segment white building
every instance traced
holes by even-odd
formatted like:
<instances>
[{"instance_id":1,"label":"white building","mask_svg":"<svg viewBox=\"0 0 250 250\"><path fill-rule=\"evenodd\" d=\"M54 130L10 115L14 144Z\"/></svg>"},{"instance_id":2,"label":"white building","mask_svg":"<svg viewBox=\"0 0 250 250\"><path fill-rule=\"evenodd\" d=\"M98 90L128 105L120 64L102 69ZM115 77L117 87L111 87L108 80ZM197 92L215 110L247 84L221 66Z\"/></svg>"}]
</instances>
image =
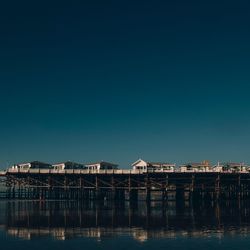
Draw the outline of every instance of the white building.
<instances>
[{"instance_id":1,"label":"white building","mask_svg":"<svg viewBox=\"0 0 250 250\"><path fill-rule=\"evenodd\" d=\"M38 161L31 161L33 162L22 163L13 165L11 168L12 169L28 170L29 169L50 169L52 168L51 164L46 163Z\"/></svg>"},{"instance_id":2,"label":"white building","mask_svg":"<svg viewBox=\"0 0 250 250\"><path fill-rule=\"evenodd\" d=\"M141 159L139 159L131 165L134 171L135 170L152 171L162 171L162 172L166 171L173 172L176 166L176 164L174 164L163 162L148 162Z\"/></svg>"},{"instance_id":3,"label":"white building","mask_svg":"<svg viewBox=\"0 0 250 250\"><path fill-rule=\"evenodd\" d=\"M233 162L222 163L218 162L217 165L215 165L213 169L214 169L215 172L243 172L248 171L249 167L246 164L242 163L231 163Z\"/></svg>"},{"instance_id":4,"label":"white building","mask_svg":"<svg viewBox=\"0 0 250 250\"><path fill-rule=\"evenodd\" d=\"M212 166L211 166L209 161L204 161L200 163L188 163L180 166L181 173L182 172L212 172L213 170Z\"/></svg>"},{"instance_id":5,"label":"white building","mask_svg":"<svg viewBox=\"0 0 250 250\"><path fill-rule=\"evenodd\" d=\"M92 163L85 164L86 167L90 170L106 170L117 169L118 167L118 165L116 164L103 161L100 162Z\"/></svg>"},{"instance_id":6,"label":"white building","mask_svg":"<svg viewBox=\"0 0 250 250\"><path fill-rule=\"evenodd\" d=\"M55 170L60 170L75 169L86 169L88 168L84 165L79 163L68 161L67 162L63 162L54 164L52 165Z\"/></svg>"}]
</instances>

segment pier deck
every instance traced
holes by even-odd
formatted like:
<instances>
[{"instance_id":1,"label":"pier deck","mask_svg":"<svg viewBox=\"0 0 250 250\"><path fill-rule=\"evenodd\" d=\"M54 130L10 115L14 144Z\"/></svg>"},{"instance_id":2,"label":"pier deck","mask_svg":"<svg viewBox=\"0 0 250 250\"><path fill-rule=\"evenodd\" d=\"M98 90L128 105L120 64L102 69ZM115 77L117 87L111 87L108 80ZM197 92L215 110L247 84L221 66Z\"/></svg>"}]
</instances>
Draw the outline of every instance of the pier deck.
<instances>
[{"instance_id":1,"label":"pier deck","mask_svg":"<svg viewBox=\"0 0 250 250\"><path fill-rule=\"evenodd\" d=\"M227 172L182 172L178 171L152 172L145 172L138 170L101 170L97 171L81 170L73 170L32 169L28 170L10 170L6 172L2 172L1 180L7 188L3 197L10 199L77 199L81 200L88 199L96 200L100 199L123 200L127 199L131 201L138 200L141 194L147 202L151 200L156 196L163 201L170 199L180 200L191 199L199 200L204 199L216 200L221 199L246 199L250 198L250 173L246 172L235 173Z\"/></svg>"}]
</instances>

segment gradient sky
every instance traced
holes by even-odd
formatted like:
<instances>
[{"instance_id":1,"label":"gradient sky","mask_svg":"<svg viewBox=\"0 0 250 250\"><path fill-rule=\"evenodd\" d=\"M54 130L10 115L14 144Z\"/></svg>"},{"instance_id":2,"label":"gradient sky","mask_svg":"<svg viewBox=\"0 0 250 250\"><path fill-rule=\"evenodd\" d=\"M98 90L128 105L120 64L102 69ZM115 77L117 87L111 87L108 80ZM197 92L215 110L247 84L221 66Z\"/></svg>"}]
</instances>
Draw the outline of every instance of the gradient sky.
<instances>
[{"instance_id":1,"label":"gradient sky","mask_svg":"<svg viewBox=\"0 0 250 250\"><path fill-rule=\"evenodd\" d=\"M166 161L180 163L207 159L213 161L244 161L250 164L250 1L189 1L185 0L175 1L94 1L10 1L0 4L0 169L14 163L33 160L52 162L68 160L87 162L103 160L119 163L121 167L126 167L139 158L155 161Z\"/></svg>"}]
</instances>

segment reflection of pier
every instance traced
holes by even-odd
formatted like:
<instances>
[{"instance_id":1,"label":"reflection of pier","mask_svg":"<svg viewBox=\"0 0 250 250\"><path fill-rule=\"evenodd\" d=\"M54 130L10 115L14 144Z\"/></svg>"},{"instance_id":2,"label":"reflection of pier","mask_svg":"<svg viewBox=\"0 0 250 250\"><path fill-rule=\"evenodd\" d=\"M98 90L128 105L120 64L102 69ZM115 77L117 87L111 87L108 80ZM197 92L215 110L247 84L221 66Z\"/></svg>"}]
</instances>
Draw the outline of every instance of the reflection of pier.
<instances>
[{"instance_id":1,"label":"reflection of pier","mask_svg":"<svg viewBox=\"0 0 250 250\"><path fill-rule=\"evenodd\" d=\"M58 171L34 169L26 171L10 171L6 173L2 180L6 185L7 190L3 194L5 198L31 199L76 200L126 200L135 201L142 199L149 201L155 199L164 201L171 200L206 200L233 199L246 199L250 197L250 173L199 172L141 172L137 170L105 170L101 171L75 170Z\"/></svg>"},{"instance_id":2,"label":"reflection of pier","mask_svg":"<svg viewBox=\"0 0 250 250\"><path fill-rule=\"evenodd\" d=\"M105 237L112 237L122 235L128 235L138 240L142 241L151 238L185 236L199 237L208 235L212 232L215 236L220 237L226 232L232 234L239 232L250 233L250 204L245 202L232 202L221 205L215 203L193 206L188 203L180 207L174 202L168 202L167 207L163 207L161 203L152 203L150 207L139 202L137 207L132 208L127 203L118 205L113 203L86 203L84 204L76 202L45 202L19 201L17 202L5 202L5 208L6 216L3 222L4 227L8 234L26 239L30 239L34 237L46 237L50 236L62 240L75 237L89 237L99 239Z\"/></svg>"}]
</instances>

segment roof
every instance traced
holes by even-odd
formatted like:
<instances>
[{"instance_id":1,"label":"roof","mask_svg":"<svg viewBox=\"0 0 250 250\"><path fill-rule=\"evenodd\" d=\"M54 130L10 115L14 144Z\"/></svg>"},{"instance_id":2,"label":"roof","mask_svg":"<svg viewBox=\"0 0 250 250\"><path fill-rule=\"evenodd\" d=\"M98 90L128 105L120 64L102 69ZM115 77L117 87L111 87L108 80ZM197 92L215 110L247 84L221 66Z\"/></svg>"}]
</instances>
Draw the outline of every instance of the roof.
<instances>
[{"instance_id":1,"label":"roof","mask_svg":"<svg viewBox=\"0 0 250 250\"><path fill-rule=\"evenodd\" d=\"M94 165L101 164L99 165L104 164L114 166L118 166L118 164L108 162L104 161L100 161L100 162L89 163L83 164L87 166L90 165Z\"/></svg>"},{"instance_id":2,"label":"roof","mask_svg":"<svg viewBox=\"0 0 250 250\"><path fill-rule=\"evenodd\" d=\"M230 167L237 166L246 166L246 164L244 163L240 163L230 162L226 162L228 163L223 163L219 165L222 166L232 166Z\"/></svg>"},{"instance_id":3,"label":"roof","mask_svg":"<svg viewBox=\"0 0 250 250\"><path fill-rule=\"evenodd\" d=\"M52 164L52 167L54 165L67 164L72 164L83 165L85 164L79 163L78 163L70 161L64 161L66 162L61 162Z\"/></svg>"},{"instance_id":4,"label":"roof","mask_svg":"<svg viewBox=\"0 0 250 250\"><path fill-rule=\"evenodd\" d=\"M147 162L141 159L138 159L138 160L131 164L131 166L133 166L137 164L137 163L141 161L147 163Z\"/></svg>"},{"instance_id":5,"label":"roof","mask_svg":"<svg viewBox=\"0 0 250 250\"><path fill-rule=\"evenodd\" d=\"M147 162L148 164L153 165L175 165L175 164L167 162Z\"/></svg>"},{"instance_id":6,"label":"roof","mask_svg":"<svg viewBox=\"0 0 250 250\"><path fill-rule=\"evenodd\" d=\"M45 165L50 165L52 164L42 162L40 161L30 161L32 162L27 162L15 164L18 165L30 164L34 164Z\"/></svg>"},{"instance_id":7,"label":"roof","mask_svg":"<svg viewBox=\"0 0 250 250\"><path fill-rule=\"evenodd\" d=\"M195 163L190 163L182 164L181 167L185 166L200 167L204 166L205 167L210 166L210 164L206 163L199 163L193 162Z\"/></svg>"}]
</instances>

